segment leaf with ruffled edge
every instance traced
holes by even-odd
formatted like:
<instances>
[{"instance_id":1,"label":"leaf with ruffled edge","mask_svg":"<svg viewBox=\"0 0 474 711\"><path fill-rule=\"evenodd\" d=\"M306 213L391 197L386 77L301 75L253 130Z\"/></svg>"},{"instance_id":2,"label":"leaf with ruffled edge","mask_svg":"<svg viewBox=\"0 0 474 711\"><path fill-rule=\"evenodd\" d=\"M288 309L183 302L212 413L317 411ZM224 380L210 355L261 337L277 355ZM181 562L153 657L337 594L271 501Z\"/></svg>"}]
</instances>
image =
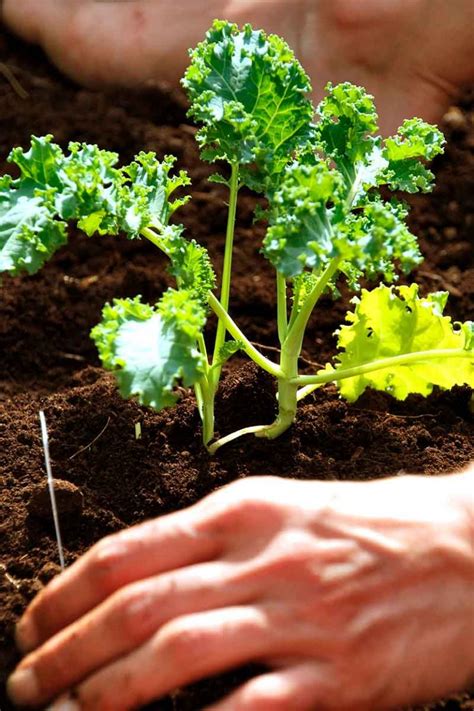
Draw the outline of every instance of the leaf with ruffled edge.
<instances>
[{"instance_id":1,"label":"leaf with ruffled edge","mask_svg":"<svg viewBox=\"0 0 474 711\"><path fill-rule=\"evenodd\" d=\"M395 262L399 263L404 271L410 271L421 259L416 238L408 229L404 221L408 211L403 204L395 201L385 202L375 195L367 199L364 206L353 212L347 205L344 182L338 171L331 168L321 159L312 165L293 164L285 169L279 187L273 197L268 215L270 224L263 242L263 252L276 269L287 278L296 277L308 268L317 274L321 273L333 258L341 258L340 269L348 278L351 288L357 288L360 277L374 278L381 273L388 282L395 278Z\"/></svg>"},{"instance_id":2,"label":"leaf with ruffled edge","mask_svg":"<svg viewBox=\"0 0 474 711\"><path fill-rule=\"evenodd\" d=\"M58 248L66 243L66 224L55 219L55 211L50 202L32 196L29 191L11 190L11 176L4 176L0 181L0 273L8 272L14 275L24 272L32 274L39 270Z\"/></svg>"},{"instance_id":3,"label":"leaf with ruffled edge","mask_svg":"<svg viewBox=\"0 0 474 711\"><path fill-rule=\"evenodd\" d=\"M205 311L202 306L189 292L169 289L155 308L142 303L140 297L133 299L115 299L113 304L107 304L103 310L102 321L93 330L91 335L98 349L104 367L115 372L121 395L127 398L136 397L141 404L160 410L175 403L178 396L174 388L180 383L189 387L201 378L204 370L204 360L196 345L196 340L205 323Z\"/></svg>"},{"instance_id":4,"label":"leaf with ruffled edge","mask_svg":"<svg viewBox=\"0 0 474 711\"><path fill-rule=\"evenodd\" d=\"M423 163L442 151L444 140L437 128L418 119L405 121L397 135L384 141L376 135L378 119L373 99L363 88L344 83L336 86L327 84L328 94L318 106L317 143L318 153L305 152L298 160L285 167L274 190L269 195L269 207L265 215L270 224L263 245L263 252L279 272L288 278L297 278L307 269L318 277L333 258L340 258L339 268L347 277L351 288L357 289L362 277L371 278L382 275L387 282L395 279L397 265L406 273L422 260L416 240L405 224L407 207L394 199L388 201L379 194L378 187L388 184L390 188L402 188L410 191L430 189L428 179L420 181L418 177L430 173ZM334 288L334 279L328 286Z\"/></svg>"},{"instance_id":5,"label":"leaf with ruffled edge","mask_svg":"<svg viewBox=\"0 0 474 711\"><path fill-rule=\"evenodd\" d=\"M241 31L236 25L223 21L215 21L203 42L190 52L191 62L182 81L191 103L190 115L203 125L197 136L204 159L212 162L221 159L241 165L240 182L261 190L273 174L278 174L294 153L308 147L314 137L313 117L314 109L307 95L311 90L309 79L287 44L279 37L267 34L246 24Z\"/></svg>"},{"instance_id":6,"label":"leaf with ruffled edge","mask_svg":"<svg viewBox=\"0 0 474 711\"><path fill-rule=\"evenodd\" d=\"M382 138L374 136L378 129L378 117L373 98L361 87L346 82L337 85L327 84L326 89L327 95L316 108L320 119L316 126L318 147L322 154L333 161L345 182L348 205L357 205L367 189L377 184L378 175L389 165L383 154Z\"/></svg>"},{"instance_id":7,"label":"leaf with ruffled edge","mask_svg":"<svg viewBox=\"0 0 474 711\"><path fill-rule=\"evenodd\" d=\"M294 163L285 169L280 185L273 196L269 213L270 225L263 243L263 252L276 269L286 277L292 277L301 273L304 268L322 270L330 258L336 256L331 222L334 215L334 204L340 201L342 182L338 173L330 168L322 160L314 165L308 166Z\"/></svg>"},{"instance_id":8,"label":"leaf with ruffled edge","mask_svg":"<svg viewBox=\"0 0 474 711\"><path fill-rule=\"evenodd\" d=\"M7 175L0 183L0 271L35 273L66 239L66 221L75 221L90 236L95 233L115 235L121 230L134 238L145 226L154 225L165 229L174 211L188 200L188 196L172 199L172 195L178 188L189 185L189 179L183 170L176 175L169 174L176 159L168 155L160 163L153 153L142 153L128 166L117 168L118 154L100 149L94 145L70 143L67 155L48 137L32 137L30 149L14 148L8 159L20 169L20 177L14 180Z\"/></svg>"},{"instance_id":9,"label":"leaf with ruffled edge","mask_svg":"<svg viewBox=\"0 0 474 711\"><path fill-rule=\"evenodd\" d=\"M380 181L388 183L391 189L404 191L410 193L421 192L427 192L432 189L434 177L432 171L427 168L422 161L431 161L436 156L442 153L445 142L444 136L436 127L426 123L418 118L405 120L395 136L386 139L384 155L388 162L388 166L384 172Z\"/></svg>"},{"instance_id":10,"label":"leaf with ruffled edge","mask_svg":"<svg viewBox=\"0 0 474 711\"><path fill-rule=\"evenodd\" d=\"M347 82L334 86L330 82L326 88L328 94L316 108L321 120L317 123L318 148L327 157L332 159L345 180L348 202L355 207L364 202L364 196L371 187L388 184L391 188L408 192L429 191L432 187L433 173L423 164L442 152L445 141L443 135L436 127L417 118L405 120L396 135L384 140L376 134L378 127L378 118L373 97L362 88Z\"/></svg>"},{"instance_id":11,"label":"leaf with ruffled edge","mask_svg":"<svg viewBox=\"0 0 474 711\"><path fill-rule=\"evenodd\" d=\"M450 318L442 315L448 294L440 291L423 298L418 295L418 285L414 285L395 288L382 285L371 291L363 290L360 298L354 297L355 311L347 314L346 320L350 323L339 330L338 345L341 350L337 357L338 364L334 371L336 377L339 371L410 354L423 353L426 357L399 364L393 362L389 367L341 380L338 384L342 397L354 402L368 386L388 393L403 401L411 392L427 396L432 392L434 385L448 390L456 385L474 385L474 330L472 322L453 324Z\"/></svg>"}]
</instances>

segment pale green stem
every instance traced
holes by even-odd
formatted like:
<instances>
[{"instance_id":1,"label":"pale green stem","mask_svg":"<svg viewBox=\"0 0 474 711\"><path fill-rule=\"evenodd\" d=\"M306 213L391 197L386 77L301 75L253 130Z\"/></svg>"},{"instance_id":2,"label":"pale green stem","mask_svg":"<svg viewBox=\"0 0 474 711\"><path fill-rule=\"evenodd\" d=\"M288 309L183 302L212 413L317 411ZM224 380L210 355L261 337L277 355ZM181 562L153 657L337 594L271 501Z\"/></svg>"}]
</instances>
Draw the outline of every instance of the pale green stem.
<instances>
[{"instance_id":1,"label":"pale green stem","mask_svg":"<svg viewBox=\"0 0 474 711\"><path fill-rule=\"evenodd\" d=\"M286 338L282 343L280 365L281 375L278 379L278 416L272 425L256 433L256 437L265 437L272 440L287 430L295 420L297 408L298 378L298 361L301 351L304 334L307 323L315 304L338 268L341 259L335 258L321 276L316 285L304 302L298 315L288 330Z\"/></svg>"},{"instance_id":2,"label":"pale green stem","mask_svg":"<svg viewBox=\"0 0 474 711\"><path fill-rule=\"evenodd\" d=\"M221 438L217 440L211 445L207 447L208 451L211 455L215 454L219 448L242 436L249 434L256 434L270 427L267 425L258 425L256 426L251 426L241 429Z\"/></svg>"},{"instance_id":3,"label":"pale green stem","mask_svg":"<svg viewBox=\"0 0 474 711\"><path fill-rule=\"evenodd\" d=\"M205 360L206 366L206 373L208 369L208 359L207 350L204 337L202 333L199 333L198 338L198 343L199 349Z\"/></svg>"},{"instance_id":4,"label":"pale green stem","mask_svg":"<svg viewBox=\"0 0 474 711\"><path fill-rule=\"evenodd\" d=\"M233 246L239 186L238 180L239 176L239 164L233 162L231 172L229 206L225 245L221 290L220 302L224 310L227 312L229 307L229 303L233 250ZM220 359L220 351L225 341L226 327L219 317L217 328L212 364L215 365ZM221 367L217 366L214 370L212 376L215 388L220 378Z\"/></svg>"},{"instance_id":5,"label":"pale green stem","mask_svg":"<svg viewBox=\"0 0 474 711\"><path fill-rule=\"evenodd\" d=\"M306 396L310 394L315 390L319 388L323 384L311 384L313 385L308 385L297 390L297 400L298 402L305 398Z\"/></svg>"},{"instance_id":6,"label":"pale green stem","mask_svg":"<svg viewBox=\"0 0 474 711\"><path fill-rule=\"evenodd\" d=\"M301 349L304 335L307 324L317 302L330 281L337 271L342 260L342 257L335 257L329 264L323 273L315 286L303 303L298 314L289 328L287 337L283 349L286 344L291 345L292 350L297 343Z\"/></svg>"},{"instance_id":7,"label":"pale green stem","mask_svg":"<svg viewBox=\"0 0 474 711\"><path fill-rule=\"evenodd\" d=\"M203 357L205 366L202 378L194 384L194 387L199 414L202 422L203 434L203 441L205 445L214 437L214 392L209 382L209 371L210 371L206 346L203 334L199 334L197 341L199 349Z\"/></svg>"},{"instance_id":8,"label":"pale green stem","mask_svg":"<svg viewBox=\"0 0 474 711\"><path fill-rule=\"evenodd\" d=\"M244 350L250 358L260 366L264 370L276 377L280 377L282 374L280 367L275 363L267 358L254 347L230 316L224 309L219 301L214 294L210 293L208 301L210 307L218 317L219 321L223 323L225 328L232 336L235 340L241 342Z\"/></svg>"},{"instance_id":9,"label":"pale green stem","mask_svg":"<svg viewBox=\"0 0 474 711\"><path fill-rule=\"evenodd\" d=\"M203 402L201 418L202 419L203 435L203 441L206 446L214 438L215 416L214 409L215 391L207 382L203 392Z\"/></svg>"},{"instance_id":10,"label":"pale green stem","mask_svg":"<svg viewBox=\"0 0 474 711\"><path fill-rule=\"evenodd\" d=\"M458 349L441 349L433 351L422 351L399 355L382 359L345 369L337 369L333 371L324 371L323 373L314 375L302 375L292 379L293 383L304 386L309 385L319 385L331 382L337 382L344 379L357 376L376 371L416 363L422 363L426 361L448 358L466 358L473 359L473 352L460 348Z\"/></svg>"},{"instance_id":11,"label":"pale green stem","mask_svg":"<svg viewBox=\"0 0 474 711\"><path fill-rule=\"evenodd\" d=\"M203 420L204 400L202 391L201 382L199 381L194 384L194 388L196 399L196 401L201 421Z\"/></svg>"},{"instance_id":12,"label":"pale green stem","mask_svg":"<svg viewBox=\"0 0 474 711\"><path fill-rule=\"evenodd\" d=\"M283 343L286 337L288 328L287 297L286 278L278 271L276 272L277 286L277 313L278 335L280 343L281 345Z\"/></svg>"},{"instance_id":13,"label":"pale green stem","mask_svg":"<svg viewBox=\"0 0 474 711\"><path fill-rule=\"evenodd\" d=\"M140 232L143 236L156 246L168 256L169 256L167 250L164 248L162 240L158 234L154 230L149 227L143 227Z\"/></svg>"},{"instance_id":14,"label":"pale green stem","mask_svg":"<svg viewBox=\"0 0 474 711\"><path fill-rule=\"evenodd\" d=\"M291 329L298 314L299 297L301 289L301 285L296 290L293 283L293 301L289 319L288 324L288 330Z\"/></svg>"},{"instance_id":15,"label":"pale green stem","mask_svg":"<svg viewBox=\"0 0 474 711\"><path fill-rule=\"evenodd\" d=\"M287 349L282 348L280 366L284 375L278 379L278 392L277 396L278 404L278 415L274 422L268 427L261 431L256 433L256 437L264 437L270 439L274 439L287 430L295 420L297 407L297 395L298 385L292 382L298 373L298 355Z\"/></svg>"}]
</instances>

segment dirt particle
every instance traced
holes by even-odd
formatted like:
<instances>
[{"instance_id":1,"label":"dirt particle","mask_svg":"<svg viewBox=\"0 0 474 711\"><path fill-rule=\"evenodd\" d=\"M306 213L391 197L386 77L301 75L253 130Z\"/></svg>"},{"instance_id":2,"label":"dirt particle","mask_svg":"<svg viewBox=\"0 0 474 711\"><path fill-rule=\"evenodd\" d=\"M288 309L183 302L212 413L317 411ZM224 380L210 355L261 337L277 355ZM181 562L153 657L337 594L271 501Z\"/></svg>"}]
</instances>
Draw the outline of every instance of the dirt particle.
<instances>
[{"instance_id":1,"label":"dirt particle","mask_svg":"<svg viewBox=\"0 0 474 711\"><path fill-rule=\"evenodd\" d=\"M44 585L47 583L59 574L61 573L61 567L57 564L51 561L49 561L43 565L38 574L38 577Z\"/></svg>"},{"instance_id":2,"label":"dirt particle","mask_svg":"<svg viewBox=\"0 0 474 711\"><path fill-rule=\"evenodd\" d=\"M70 482L59 479L54 479L54 487L59 515L76 516L81 514L83 508L84 500L83 494L79 488ZM29 489L29 499L27 505L27 510L31 515L44 520L48 520L52 517L50 496L47 482L45 481Z\"/></svg>"}]
</instances>

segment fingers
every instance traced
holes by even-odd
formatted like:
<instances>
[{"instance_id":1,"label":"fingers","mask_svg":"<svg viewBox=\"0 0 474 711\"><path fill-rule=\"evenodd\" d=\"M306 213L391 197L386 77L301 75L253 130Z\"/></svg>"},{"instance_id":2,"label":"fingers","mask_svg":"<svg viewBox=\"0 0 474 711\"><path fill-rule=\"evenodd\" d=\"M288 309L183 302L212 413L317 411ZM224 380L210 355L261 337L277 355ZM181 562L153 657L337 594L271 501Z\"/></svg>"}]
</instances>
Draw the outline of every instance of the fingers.
<instances>
[{"instance_id":1,"label":"fingers","mask_svg":"<svg viewBox=\"0 0 474 711\"><path fill-rule=\"evenodd\" d=\"M316 662L311 662L257 676L245 684L220 702L206 709L205 711L289 711L311 711L316 708L316 704L321 702L321 694L317 692L323 687L319 682L322 676L322 667Z\"/></svg>"},{"instance_id":2,"label":"fingers","mask_svg":"<svg viewBox=\"0 0 474 711\"><path fill-rule=\"evenodd\" d=\"M87 554L51 583L37 596L20 621L17 628L17 642L21 650L25 652L36 648L58 631L70 624L96 606L114 592L130 583L164 572L205 561L215 557L219 550L219 544L216 538L196 530L196 506L185 511L146 523L105 539L92 548Z\"/></svg>"},{"instance_id":3,"label":"fingers","mask_svg":"<svg viewBox=\"0 0 474 711\"><path fill-rule=\"evenodd\" d=\"M249 592L254 593L239 574L235 565L213 564L196 566L150 579L131 585L116 593L87 615L49 640L45 645L25 658L19 666L9 685L10 692L17 704L28 705L44 703L84 679L97 670L138 648L164 625L172 620L192 611L193 613L226 606L232 606L249 598ZM26 671L30 676L30 683L26 685L21 681ZM15 677L20 679L20 683L15 683Z\"/></svg>"},{"instance_id":4,"label":"fingers","mask_svg":"<svg viewBox=\"0 0 474 711\"><path fill-rule=\"evenodd\" d=\"M75 689L78 708L82 711L128 711L160 697L176 688L213 674L221 672L250 661L261 659L268 655L275 642L275 629L264 609L247 606L242 606L184 616L166 625L152 638L135 652L119 660L89 678Z\"/></svg>"},{"instance_id":5,"label":"fingers","mask_svg":"<svg viewBox=\"0 0 474 711\"><path fill-rule=\"evenodd\" d=\"M33 0L2 0L1 4L2 20L15 32L28 41L33 42L38 42L38 37L37 16L38 4ZM47 3L46 11L49 9Z\"/></svg>"}]
</instances>

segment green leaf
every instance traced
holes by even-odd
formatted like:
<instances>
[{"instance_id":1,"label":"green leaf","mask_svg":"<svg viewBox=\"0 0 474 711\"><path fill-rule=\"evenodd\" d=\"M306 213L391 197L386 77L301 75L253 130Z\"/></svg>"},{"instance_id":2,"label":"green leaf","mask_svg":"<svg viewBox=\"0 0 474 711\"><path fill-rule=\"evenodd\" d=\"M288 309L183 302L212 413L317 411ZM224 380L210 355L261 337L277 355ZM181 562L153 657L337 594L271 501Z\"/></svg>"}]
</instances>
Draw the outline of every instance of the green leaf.
<instances>
[{"instance_id":1,"label":"green leaf","mask_svg":"<svg viewBox=\"0 0 474 711\"><path fill-rule=\"evenodd\" d=\"M214 289L216 281L215 274L207 250L194 240L186 240L183 236L183 227L179 225L170 225L162 231L162 247L170 259L171 263L169 271L176 279L179 288L187 290L204 305L207 305L209 291Z\"/></svg>"},{"instance_id":2,"label":"green leaf","mask_svg":"<svg viewBox=\"0 0 474 711\"><path fill-rule=\"evenodd\" d=\"M453 324L450 318L442 315L447 295L443 293L436 293L424 298L418 296L418 285L414 285L395 288L382 285L371 291L363 290L360 298L354 298L355 312L346 314L349 325L342 326L339 332L338 345L342 351L337 357L338 364L334 372L364 365L395 357L421 352L430 356L404 364L393 364L389 367L341 380L338 384L342 395L349 401L355 401L367 387L388 392L398 399L403 401L411 392L426 396L432 392L434 385L446 389L465 384L474 386L474 370L473 325L469 321L465 324ZM450 350L454 353L448 357L445 352Z\"/></svg>"},{"instance_id":3,"label":"green leaf","mask_svg":"<svg viewBox=\"0 0 474 711\"><path fill-rule=\"evenodd\" d=\"M223 176L218 173L215 173L208 177L208 182L215 184L225 185L226 187L230 188L230 181Z\"/></svg>"},{"instance_id":4,"label":"green leaf","mask_svg":"<svg viewBox=\"0 0 474 711\"><path fill-rule=\"evenodd\" d=\"M42 138L32 137L30 149L14 148L8 159L20 168L20 177L14 180L8 176L0 180L0 271L35 273L66 239L65 221L74 221L90 236L96 233L114 235L123 230L131 237L136 236L143 227L151 225L163 230L167 228L171 215L188 200L188 196L172 198L176 190L189 184L189 178L183 170L176 175L169 174L176 159L167 155L161 163L153 153L140 153L132 164L117 169L118 154L100 149L94 145L70 143L67 155L48 135ZM200 274L200 289L203 278Z\"/></svg>"},{"instance_id":5,"label":"green leaf","mask_svg":"<svg viewBox=\"0 0 474 711\"><path fill-rule=\"evenodd\" d=\"M69 154L65 155L60 147L52 142L52 137L49 135L41 138L32 137L30 149L26 152L21 148L14 148L9 157L9 161L14 163L20 168L21 176L13 185L29 190L37 196L54 196L54 205L58 217L64 220L78 220L100 210L106 215L112 208L112 202L109 193L115 182L120 182L120 172L114 167L118 161L118 154L102 150L93 145L74 143L69 143Z\"/></svg>"},{"instance_id":6,"label":"green leaf","mask_svg":"<svg viewBox=\"0 0 474 711\"><path fill-rule=\"evenodd\" d=\"M80 226L89 235L96 231L102 234L117 234L121 229L134 237L142 227L153 224L163 228L167 225L172 214L189 200L188 196L171 199L172 195L178 188L189 185L190 181L184 170L173 176L170 172L176 160L173 156L166 156L162 162L158 161L154 153L140 153L131 164L117 169L118 155L89 144L69 143L69 154L64 154L60 147L52 143L52 136L41 138L33 137L30 150L26 152L19 148L13 150L8 160L17 164L21 171L20 179L12 182L12 187L26 189L38 197L47 196L52 197L58 217L64 220L77 220Z\"/></svg>"},{"instance_id":7,"label":"green leaf","mask_svg":"<svg viewBox=\"0 0 474 711\"><path fill-rule=\"evenodd\" d=\"M103 364L107 369L115 371L120 392L125 398L136 397L140 403L158 410L174 404L178 396L174 389L180 381L186 386L194 384L202 375L204 367L203 358L196 346L196 340L205 323L205 313L202 307L190 294L183 291L168 290L155 309L141 302L140 297L133 299L115 299L112 305L108 304L104 307L101 323L93 329L91 335L97 346Z\"/></svg>"},{"instance_id":8,"label":"green leaf","mask_svg":"<svg viewBox=\"0 0 474 711\"><path fill-rule=\"evenodd\" d=\"M220 349L218 355L218 361L213 365L219 367L220 367L236 353L244 349L244 345L242 341L230 340L225 342L223 346Z\"/></svg>"},{"instance_id":9,"label":"green leaf","mask_svg":"<svg viewBox=\"0 0 474 711\"><path fill-rule=\"evenodd\" d=\"M422 162L442 152L444 138L436 128L417 119L405 121L397 135L383 142L381 137L374 135L377 130L377 115L372 97L363 89L348 83L336 85L327 84L328 94L318 107L317 142L318 153L303 152L298 160L285 167L273 190L267 191L269 206L265 216L270 223L263 245L263 252L277 270L287 278L295 278L310 269L317 277L333 258L340 258L340 269L346 276L351 288L357 289L362 276L371 279L381 274L386 281L394 281L398 266L406 273L422 260L417 241L405 224L408 209L401 203L381 196L378 189L388 183L391 188L404 189L410 192L428 189L431 174Z\"/></svg>"},{"instance_id":10,"label":"green leaf","mask_svg":"<svg viewBox=\"0 0 474 711\"><path fill-rule=\"evenodd\" d=\"M241 31L236 25L223 21L215 21L205 38L191 53L191 64L186 72L183 83L191 103L190 115L203 125L197 136L204 159L213 162L220 159L243 166L240 175L241 182L261 190L271 175L278 174L295 152L307 148L314 136L313 118L314 110L307 95L311 88L309 79L287 44L276 35L268 35L247 25Z\"/></svg>"},{"instance_id":11,"label":"green leaf","mask_svg":"<svg viewBox=\"0 0 474 711\"><path fill-rule=\"evenodd\" d=\"M58 164L61 164L64 159L63 153L60 147L52 142L53 137L50 134L43 137L32 137L30 149L26 153L22 147L17 147L12 150L8 158L8 161L17 165L20 169L23 181L29 181L33 184L39 186L44 186L61 187L61 182L57 174Z\"/></svg>"},{"instance_id":12,"label":"green leaf","mask_svg":"<svg viewBox=\"0 0 474 711\"><path fill-rule=\"evenodd\" d=\"M445 141L443 134L436 127L417 118L404 121L396 136L386 138L384 155L388 161L388 165L380 182L389 184L392 189L405 191L411 193L421 191L426 192L431 190L434 177L433 173L425 167L421 160L431 160L436 156L443 152Z\"/></svg>"},{"instance_id":13,"label":"green leaf","mask_svg":"<svg viewBox=\"0 0 474 711\"><path fill-rule=\"evenodd\" d=\"M340 269L346 274L352 288L357 288L360 277L374 278L381 273L388 282L395 278L395 262L399 263L404 271L408 271L421 260L416 238L410 232L405 224L407 209L403 204L395 201L385 203L375 195L368 197L363 207L353 211L346 198L344 180L336 170L330 168L324 161L319 160L310 165L293 164L285 169L279 186L272 197L268 218L270 224L263 243L263 252L278 271L288 278L297 276L308 268L319 274L334 257L342 258Z\"/></svg>"},{"instance_id":14,"label":"green leaf","mask_svg":"<svg viewBox=\"0 0 474 711\"><path fill-rule=\"evenodd\" d=\"M128 202L133 204L135 190L145 198L147 219L147 224L157 224L161 227L168 225L171 215L180 207L187 203L191 199L189 195L170 201L171 196L178 188L188 186L191 182L186 172L182 170L178 175L170 176L170 172L176 161L176 157L169 155L165 156L162 162L157 161L156 156L153 152L141 152L130 165L124 167L121 172L130 179L130 184L126 182L127 188L131 191Z\"/></svg>"},{"instance_id":15,"label":"green leaf","mask_svg":"<svg viewBox=\"0 0 474 711\"><path fill-rule=\"evenodd\" d=\"M309 166L294 163L285 169L278 189L273 193L269 215L270 225L263 243L263 251L265 255L278 271L288 278L300 274L305 267L321 271L331 258L338 255L333 240L331 221L336 210L328 204L335 205L340 199L342 182L338 173L330 168L321 160L314 165Z\"/></svg>"},{"instance_id":16,"label":"green leaf","mask_svg":"<svg viewBox=\"0 0 474 711\"><path fill-rule=\"evenodd\" d=\"M361 276L372 280L381 274L387 283L397 279L395 264L399 265L406 274L422 261L417 239L409 230L405 223L408 212L407 206L395 200L385 202L373 196L362 209L348 215L336 227L334 239L335 250L344 258L340 270L347 275L350 287L357 290Z\"/></svg>"},{"instance_id":17,"label":"green leaf","mask_svg":"<svg viewBox=\"0 0 474 711\"><path fill-rule=\"evenodd\" d=\"M66 242L66 227L64 223L55 219L55 213L50 202L32 196L30 190L14 189L10 176L4 176L0 181L0 273L9 272L14 275L24 272L32 274L39 270L58 248Z\"/></svg>"},{"instance_id":18,"label":"green leaf","mask_svg":"<svg viewBox=\"0 0 474 711\"><path fill-rule=\"evenodd\" d=\"M382 150L382 140L374 135L378 129L378 118L373 99L363 88L347 82L333 86L330 82L326 87L327 95L316 108L321 120L317 123L318 146L325 156L332 159L343 178L346 187L349 203L356 205L368 188L377 184L377 175L388 166Z\"/></svg>"}]
</instances>

